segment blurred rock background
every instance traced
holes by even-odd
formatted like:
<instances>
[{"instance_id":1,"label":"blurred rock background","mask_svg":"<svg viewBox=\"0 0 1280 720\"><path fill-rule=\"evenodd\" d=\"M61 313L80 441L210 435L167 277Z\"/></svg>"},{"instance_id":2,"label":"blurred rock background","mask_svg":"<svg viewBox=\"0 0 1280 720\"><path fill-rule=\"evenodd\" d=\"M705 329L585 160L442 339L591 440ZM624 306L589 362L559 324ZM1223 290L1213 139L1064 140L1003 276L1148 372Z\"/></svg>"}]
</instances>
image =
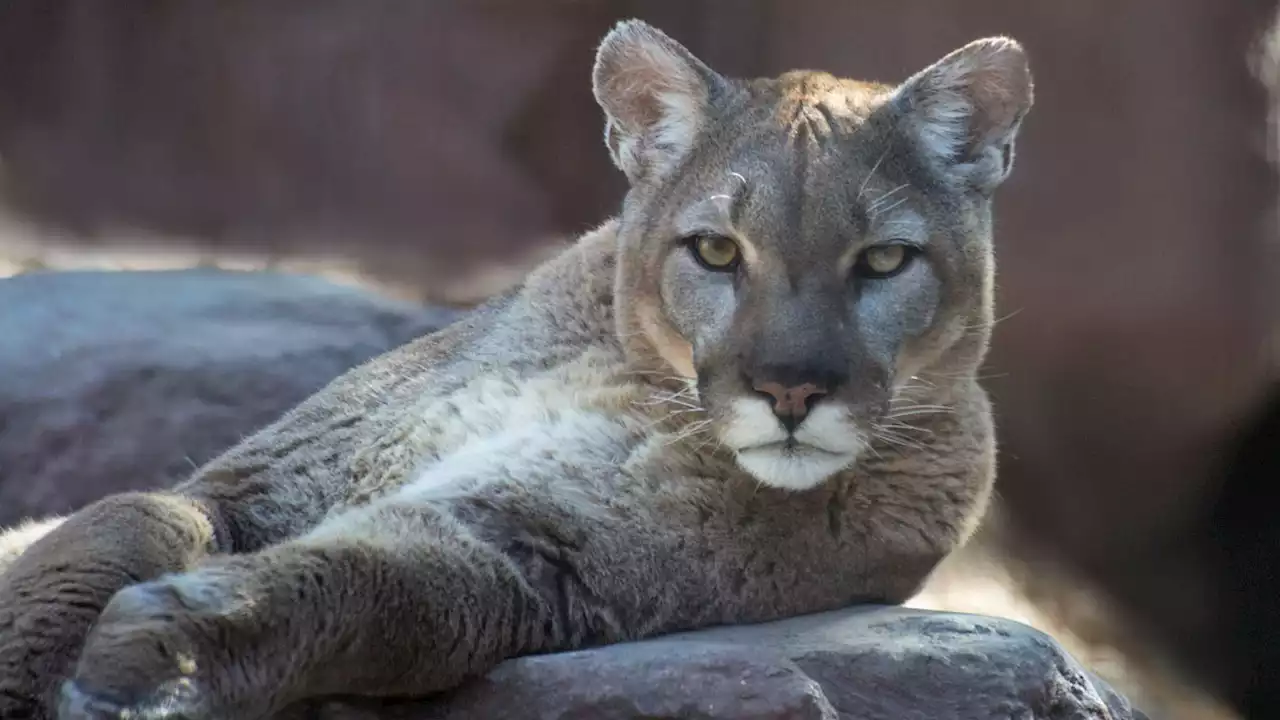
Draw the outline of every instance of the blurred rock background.
<instances>
[{"instance_id":1,"label":"blurred rock background","mask_svg":"<svg viewBox=\"0 0 1280 720\"><path fill-rule=\"evenodd\" d=\"M996 204L1002 321L987 372L1001 431L1000 515L974 548L945 567L918 603L1015 616L1064 636L1158 717L1232 717L1184 680L1226 683L1237 659L1223 627L1226 600L1204 532L1225 450L1274 382L1277 315L1276 189L1266 83L1273 73L1264 39L1276 13L1273 0L1077 0L1059 3L1018 0L631 0L487 0L398 3L387 0L76 2L72 0L5 0L0 15L0 275L46 268L141 268L208 266L305 272L413 301L466 306L505 286L572 236L612 214L625 187L602 149L600 117L588 89L593 46L616 18L638 16L661 26L722 72L754 76L806 65L858 77L898 80L972 38L1006 32L1028 46L1037 80L1037 107L1024 128L1016 173ZM42 505L0 508L0 515L67 510L85 496L41 491ZM0 435L15 415L12 388L32 380L0 375ZM0 457L0 498L31 479ZM30 299L0 307L10 318L34 311ZM168 480L133 476L97 490ZM44 326L24 325L37 343Z\"/></svg>"}]
</instances>

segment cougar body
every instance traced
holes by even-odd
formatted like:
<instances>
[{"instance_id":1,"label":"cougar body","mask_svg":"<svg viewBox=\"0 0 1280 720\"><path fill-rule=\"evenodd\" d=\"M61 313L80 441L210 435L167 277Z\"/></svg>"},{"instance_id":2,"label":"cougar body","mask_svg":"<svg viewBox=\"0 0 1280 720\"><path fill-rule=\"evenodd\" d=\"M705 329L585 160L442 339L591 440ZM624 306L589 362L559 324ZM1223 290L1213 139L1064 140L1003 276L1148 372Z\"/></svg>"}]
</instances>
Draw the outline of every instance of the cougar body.
<instances>
[{"instance_id":1,"label":"cougar body","mask_svg":"<svg viewBox=\"0 0 1280 720\"><path fill-rule=\"evenodd\" d=\"M169 491L111 496L63 520L53 519L0 536L0 717L258 718L319 696L407 697L445 691L511 657L610 643L719 624L757 622L869 602L902 603L976 527L992 492L994 443L989 402L974 376L986 350L992 318L991 197L1012 168L1014 135L1031 104L1031 79L1021 47L1004 37L972 42L898 85L857 82L805 70L753 81L723 78L662 32L635 21L619 24L601 44L592 80L606 119L605 145L632 185L620 212L505 294L453 325L355 369Z\"/></svg>"}]
</instances>

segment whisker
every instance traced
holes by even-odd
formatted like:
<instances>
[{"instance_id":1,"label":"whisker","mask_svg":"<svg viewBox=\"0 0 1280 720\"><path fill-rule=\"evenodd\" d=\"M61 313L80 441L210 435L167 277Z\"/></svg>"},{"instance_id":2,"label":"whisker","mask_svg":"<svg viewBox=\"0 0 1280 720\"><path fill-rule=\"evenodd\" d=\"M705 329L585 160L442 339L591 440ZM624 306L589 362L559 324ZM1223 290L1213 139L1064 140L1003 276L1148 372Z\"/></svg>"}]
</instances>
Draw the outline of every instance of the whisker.
<instances>
[{"instance_id":1,"label":"whisker","mask_svg":"<svg viewBox=\"0 0 1280 720\"><path fill-rule=\"evenodd\" d=\"M1000 372L998 373L994 373L978 375L974 375L974 379L980 381L1009 377L1011 374L1007 372Z\"/></svg>"},{"instance_id":2,"label":"whisker","mask_svg":"<svg viewBox=\"0 0 1280 720\"><path fill-rule=\"evenodd\" d=\"M675 398L678 399L696 399L697 391L691 387L687 387L672 391L655 391L650 394L650 398L662 401Z\"/></svg>"},{"instance_id":3,"label":"whisker","mask_svg":"<svg viewBox=\"0 0 1280 720\"><path fill-rule=\"evenodd\" d=\"M707 428L711 424L711 419L705 419L691 424L687 426L666 441L663 446L669 446L695 436Z\"/></svg>"},{"instance_id":4,"label":"whisker","mask_svg":"<svg viewBox=\"0 0 1280 720\"><path fill-rule=\"evenodd\" d=\"M909 417L932 414L947 414L955 412L950 408L941 408L927 407L909 408L911 407L897 410L892 410L885 416L890 419L901 419Z\"/></svg>"},{"instance_id":5,"label":"whisker","mask_svg":"<svg viewBox=\"0 0 1280 720\"><path fill-rule=\"evenodd\" d=\"M663 374L656 371L638 370L622 371L621 375L629 377L645 377L661 381L678 382L686 385L692 388L696 388L696 379L682 376L676 376Z\"/></svg>"},{"instance_id":6,"label":"whisker","mask_svg":"<svg viewBox=\"0 0 1280 720\"><path fill-rule=\"evenodd\" d=\"M877 206L884 202L889 198L906 188L909 187L909 183L904 183L886 192L877 198L868 205L867 212L871 214L875 213Z\"/></svg>"},{"instance_id":7,"label":"whisker","mask_svg":"<svg viewBox=\"0 0 1280 720\"><path fill-rule=\"evenodd\" d=\"M922 451L927 450L926 446L912 441L884 430L880 430L873 433L873 438L880 440L891 445Z\"/></svg>"},{"instance_id":8,"label":"whisker","mask_svg":"<svg viewBox=\"0 0 1280 720\"><path fill-rule=\"evenodd\" d=\"M651 419L644 424L644 430L649 431L658 430L659 432L682 431L683 427L679 424L682 419L677 417L676 413L670 413L658 418ZM674 429L662 430L659 428L671 428L670 423L676 423ZM687 424L693 424L692 421Z\"/></svg>"},{"instance_id":9,"label":"whisker","mask_svg":"<svg viewBox=\"0 0 1280 720\"><path fill-rule=\"evenodd\" d=\"M965 331L986 330L993 329L999 324L1004 322L1016 316L1022 312L1022 307L1009 312L1004 315L989 321L980 322L972 324L961 324L961 329Z\"/></svg>"},{"instance_id":10,"label":"whisker","mask_svg":"<svg viewBox=\"0 0 1280 720\"><path fill-rule=\"evenodd\" d=\"M921 409L917 410L912 410L901 412L892 412L886 418L896 420L913 417L917 417L927 415L944 415L954 413L949 409Z\"/></svg>"},{"instance_id":11,"label":"whisker","mask_svg":"<svg viewBox=\"0 0 1280 720\"><path fill-rule=\"evenodd\" d=\"M869 216L873 219L884 212L888 212L898 207L904 203L907 202L908 198L901 198L896 201L887 207L882 208L878 208L873 211L869 212Z\"/></svg>"},{"instance_id":12,"label":"whisker","mask_svg":"<svg viewBox=\"0 0 1280 720\"><path fill-rule=\"evenodd\" d=\"M909 397L904 393L890 399L890 404L895 404L900 405L903 403L910 403L914 406L925 407L949 407L951 406L938 403L918 402L917 400L924 398L915 398Z\"/></svg>"},{"instance_id":13,"label":"whisker","mask_svg":"<svg viewBox=\"0 0 1280 720\"><path fill-rule=\"evenodd\" d=\"M887 430L881 430L878 436L890 443L920 451L924 451L928 448L921 441L907 437L899 433Z\"/></svg>"},{"instance_id":14,"label":"whisker","mask_svg":"<svg viewBox=\"0 0 1280 720\"><path fill-rule=\"evenodd\" d=\"M705 433L705 439L691 450L696 454L699 453L709 445L713 445L718 449L726 449L722 441L713 433L707 432L709 433Z\"/></svg>"},{"instance_id":15,"label":"whisker","mask_svg":"<svg viewBox=\"0 0 1280 720\"><path fill-rule=\"evenodd\" d=\"M971 378L979 376L974 373L965 371L961 372L955 372L951 373L938 371L923 371L918 375L925 375L936 378L956 380L962 380Z\"/></svg>"},{"instance_id":16,"label":"whisker","mask_svg":"<svg viewBox=\"0 0 1280 720\"><path fill-rule=\"evenodd\" d=\"M991 324L994 326L1022 313L1024 309L1020 307L1008 312L1004 315L993 320Z\"/></svg>"},{"instance_id":17,"label":"whisker","mask_svg":"<svg viewBox=\"0 0 1280 720\"><path fill-rule=\"evenodd\" d=\"M949 410L954 409L950 405L918 403L907 405L891 409L895 412L897 411L910 410L926 409L937 410ZM891 405L895 402L891 399L890 403ZM907 399L903 399L904 403Z\"/></svg>"},{"instance_id":18,"label":"whisker","mask_svg":"<svg viewBox=\"0 0 1280 720\"><path fill-rule=\"evenodd\" d=\"M690 402L686 399L679 396L667 396L669 397L655 398L644 401L633 401L633 406L644 407L655 407L670 404L677 405L681 407L693 409L703 409L700 405Z\"/></svg>"},{"instance_id":19,"label":"whisker","mask_svg":"<svg viewBox=\"0 0 1280 720\"><path fill-rule=\"evenodd\" d=\"M879 157L869 171L866 177L860 186L855 200L860 200L868 186L869 183L874 176L880 166L887 157L892 147L890 144Z\"/></svg>"},{"instance_id":20,"label":"whisker","mask_svg":"<svg viewBox=\"0 0 1280 720\"><path fill-rule=\"evenodd\" d=\"M898 430L923 433L930 435L936 435L932 429L907 424L899 422L887 422L880 425L883 429Z\"/></svg>"}]
</instances>

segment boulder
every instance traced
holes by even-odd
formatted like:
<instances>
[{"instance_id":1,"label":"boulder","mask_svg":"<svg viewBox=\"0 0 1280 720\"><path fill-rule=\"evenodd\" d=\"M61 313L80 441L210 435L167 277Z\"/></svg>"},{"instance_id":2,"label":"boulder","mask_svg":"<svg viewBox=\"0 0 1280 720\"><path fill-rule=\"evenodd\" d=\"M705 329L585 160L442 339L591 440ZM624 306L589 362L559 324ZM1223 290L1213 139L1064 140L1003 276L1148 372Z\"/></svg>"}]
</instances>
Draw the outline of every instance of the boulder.
<instances>
[{"instance_id":1,"label":"boulder","mask_svg":"<svg viewBox=\"0 0 1280 720\"><path fill-rule=\"evenodd\" d=\"M640 642L512 660L449 695L434 700L388 704L332 702L294 709L290 719L329 720L642 720L1147 720L1144 714L1083 667L1049 637L1023 624L999 618L893 607L863 606L766 624L717 628Z\"/></svg>"},{"instance_id":2,"label":"boulder","mask_svg":"<svg viewBox=\"0 0 1280 720\"><path fill-rule=\"evenodd\" d=\"M274 273L196 270L147 272L52 272L25 274L0 282L0 528L25 518L73 510L109 493L168 485L274 419L353 366L452 321L457 313L399 302L314 277Z\"/></svg>"}]
</instances>

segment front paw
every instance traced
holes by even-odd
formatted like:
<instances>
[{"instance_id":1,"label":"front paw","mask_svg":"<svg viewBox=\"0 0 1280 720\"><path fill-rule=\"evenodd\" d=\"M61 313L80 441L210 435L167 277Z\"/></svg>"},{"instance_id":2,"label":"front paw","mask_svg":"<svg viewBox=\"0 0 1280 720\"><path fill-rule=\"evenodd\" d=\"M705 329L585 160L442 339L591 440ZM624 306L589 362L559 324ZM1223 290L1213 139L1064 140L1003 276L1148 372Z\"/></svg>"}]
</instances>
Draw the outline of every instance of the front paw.
<instances>
[{"instance_id":1,"label":"front paw","mask_svg":"<svg viewBox=\"0 0 1280 720\"><path fill-rule=\"evenodd\" d=\"M218 653L210 651L210 639L217 636L216 618L194 609L171 584L163 581L134 585L115 594L87 640L72 679L64 683L57 710L60 720L179 720L195 720L223 716L212 700L210 684Z\"/></svg>"},{"instance_id":2,"label":"front paw","mask_svg":"<svg viewBox=\"0 0 1280 720\"><path fill-rule=\"evenodd\" d=\"M120 702L110 697L83 689L76 681L70 680L63 684L60 694L57 717L61 720L192 720L214 716L208 713L195 688L187 678L167 683L155 689L147 700L139 703Z\"/></svg>"}]
</instances>

